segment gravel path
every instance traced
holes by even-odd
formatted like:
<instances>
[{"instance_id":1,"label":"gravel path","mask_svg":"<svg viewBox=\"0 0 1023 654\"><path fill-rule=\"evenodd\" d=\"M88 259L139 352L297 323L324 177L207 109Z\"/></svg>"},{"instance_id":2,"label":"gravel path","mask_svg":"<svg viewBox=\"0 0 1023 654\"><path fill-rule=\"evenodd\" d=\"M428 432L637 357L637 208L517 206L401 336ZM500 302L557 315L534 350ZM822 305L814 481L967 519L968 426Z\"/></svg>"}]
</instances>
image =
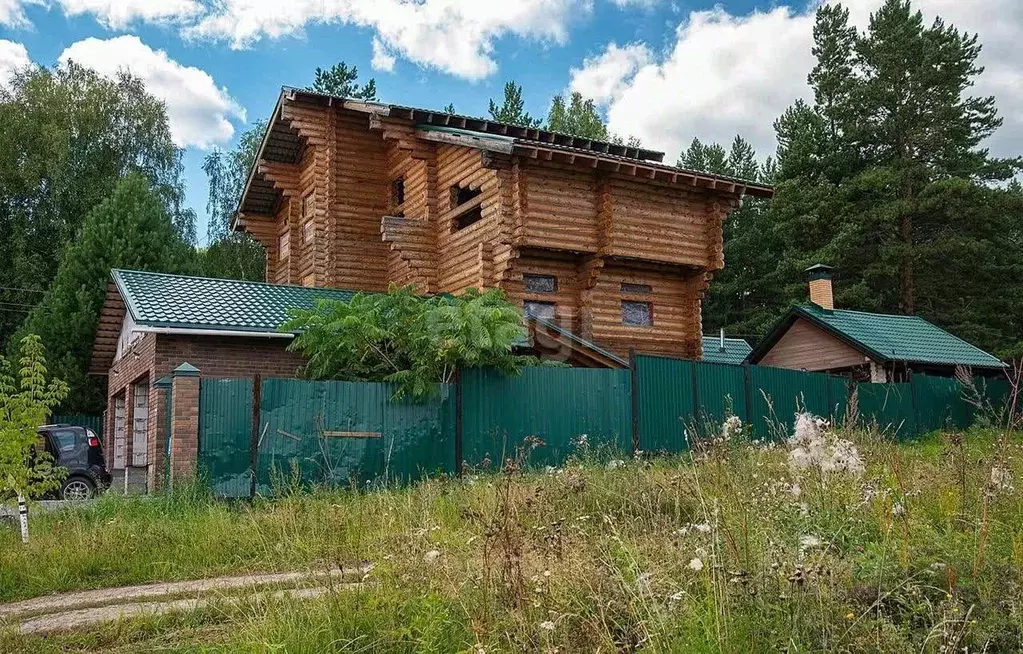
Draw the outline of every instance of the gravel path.
<instances>
[{"instance_id":1,"label":"gravel path","mask_svg":"<svg viewBox=\"0 0 1023 654\"><path fill-rule=\"evenodd\" d=\"M211 606L235 605L243 601L252 601L289 598L306 599L318 597L337 589L356 587L361 584L344 584L333 587L317 587L264 592L241 596L213 597L110 605L44 615L24 621L20 625L20 634L45 634L57 632L71 631L99 623L141 616L152 616L178 612L186 612Z\"/></svg>"},{"instance_id":2,"label":"gravel path","mask_svg":"<svg viewBox=\"0 0 1023 654\"><path fill-rule=\"evenodd\" d=\"M45 633L75 629L96 623L140 615L186 611L204 607L214 603L237 603L243 600L280 597L315 597L336 588L359 587L373 568L369 564L321 571L254 574L152 584L56 594L0 605L0 625L21 623L20 633ZM252 592L272 585L292 587L282 590Z\"/></svg>"}]
</instances>

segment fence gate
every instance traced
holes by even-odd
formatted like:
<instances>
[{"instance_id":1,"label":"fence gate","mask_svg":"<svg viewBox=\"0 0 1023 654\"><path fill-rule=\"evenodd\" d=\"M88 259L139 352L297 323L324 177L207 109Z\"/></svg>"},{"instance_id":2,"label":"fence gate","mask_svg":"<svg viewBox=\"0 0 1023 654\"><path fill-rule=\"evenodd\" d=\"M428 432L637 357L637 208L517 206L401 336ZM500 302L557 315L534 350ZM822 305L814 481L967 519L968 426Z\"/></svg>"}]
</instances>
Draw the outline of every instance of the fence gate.
<instances>
[{"instance_id":1,"label":"fence gate","mask_svg":"<svg viewBox=\"0 0 1023 654\"><path fill-rule=\"evenodd\" d=\"M229 497L247 497L254 493L271 494L280 486L321 484L359 488L382 479L412 479L439 472L455 473L455 406L453 385L442 385L437 396L421 402L392 400L396 387L381 383L319 382L279 379L203 379L200 384L199 472L216 494Z\"/></svg>"},{"instance_id":2,"label":"fence gate","mask_svg":"<svg viewBox=\"0 0 1023 654\"><path fill-rule=\"evenodd\" d=\"M251 452L253 384L253 378L235 378L225 379L201 378L200 383L200 398L198 468L200 477L209 484L214 494L229 497L250 497L253 477Z\"/></svg>"},{"instance_id":3,"label":"fence gate","mask_svg":"<svg viewBox=\"0 0 1023 654\"><path fill-rule=\"evenodd\" d=\"M454 388L449 385L441 386L438 396L419 402L393 400L395 386L383 383L319 382L279 379L267 379L262 382L257 444L256 492L272 493L275 484L324 484L333 486L362 487L374 481L415 478L430 473L454 471Z\"/></svg>"}]
</instances>

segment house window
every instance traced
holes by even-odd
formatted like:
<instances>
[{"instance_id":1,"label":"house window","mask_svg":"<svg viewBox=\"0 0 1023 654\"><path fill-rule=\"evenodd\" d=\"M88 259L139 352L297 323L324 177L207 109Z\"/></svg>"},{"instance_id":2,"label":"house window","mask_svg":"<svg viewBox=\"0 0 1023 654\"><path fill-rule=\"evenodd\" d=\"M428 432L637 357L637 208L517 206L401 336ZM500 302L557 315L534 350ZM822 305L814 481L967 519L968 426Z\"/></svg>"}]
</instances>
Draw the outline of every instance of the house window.
<instances>
[{"instance_id":1,"label":"house window","mask_svg":"<svg viewBox=\"0 0 1023 654\"><path fill-rule=\"evenodd\" d=\"M623 293L636 294L648 294L652 292L652 288L649 284L621 283L621 290Z\"/></svg>"},{"instance_id":2,"label":"house window","mask_svg":"<svg viewBox=\"0 0 1023 654\"><path fill-rule=\"evenodd\" d=\"M287 233L281 235L279 239L279 254L278 259L281 261L287 260L290 255L290 234L286 232Z\"/></svg>"},{"instance_id":3,"label":"house window","mask_svg":"<svg viewBox=\"0 0 1023 654\"><path fill-rule=\"evenodd\" d=\"M303 197L301 209L302 218L312 217L315 206L315 193L311 193Z\"/></svg>"},{"instance_id":4,"label":"house window","mask_svg":"<svg viewBox=\"0 0 1023 654\"><path fill-rule=\"evenodd\" d=\"M404 177L399 177L392 182L392 206L395 208L399 207L405 203L405 196Z\"/></svg>"},{"instance_id":5,"label":"house window","mask_svg":"<svg viewBox=\"0 0 1023 654\"><path fill-rule=\"evenodd\" d=\"M555 293L557 290L557 277L550 275L524 274L523 279L526 291L532 293Z\"/></svg>"},{"instance_id":6,"label":"house window","mask_svg":"<svg viewBox=\"0 0 1023 654\"><path fill-rule=\"evenodd\" d=\"M536 318L547 321L554 321L556 318L556 304L552 302L530 301L524 301L524 309L525 315L530 318Z\"/></svg>"},{"instance_id":7,"label":"house window","mask_svg":"<svg viewBox=\"0 0 1023 654\"><path fill-rule=\"evenodd\" d=\"M479 221L482 217L482 193L480 189L472 189L455 186L451 188L450 204L452 208L450 212L452 221L452 226L455 231L463 229Z\"/></svg>"},{"instance_id":8,"label":"house window","mask_svg":"<svg viewBox=\"0 0 1023 654\"><path fill-rule=\"evenodd\" d=\"M627 326L652 326L652 306L650 302L622 301L622 314L623 324Z\"/></svg>"},{"instance_id":9,"label":"house window","mask_svg":"<svg viewBox=\"0 0 1023 654\"><path fill-rule=\"evenodd\" d=\"M308 243L312 242L315 236L315 225L313 220L308 220L303 226L303 239L304 243Z\"/></svg>"}]
</instances>

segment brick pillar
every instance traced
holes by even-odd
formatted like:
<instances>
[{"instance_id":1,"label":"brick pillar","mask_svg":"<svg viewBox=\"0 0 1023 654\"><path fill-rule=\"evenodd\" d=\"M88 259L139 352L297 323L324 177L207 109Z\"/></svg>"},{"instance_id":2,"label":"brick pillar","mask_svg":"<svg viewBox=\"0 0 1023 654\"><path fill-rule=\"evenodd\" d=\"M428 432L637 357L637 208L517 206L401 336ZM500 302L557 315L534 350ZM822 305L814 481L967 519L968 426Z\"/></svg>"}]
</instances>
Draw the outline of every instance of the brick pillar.
<instances>
[{"instance_id":1,"label":"brick pillar","mask_svg":"<svg viewBox=\"0 0 1023 654\"><path fill-rule=\"evenodd\" d=\"M150 431L154 436L150 440L150 452L149 459L151 472L149 481L150 487L153 491L161 490L165 487L166 453L166 444L170 434L170 428L171 422L168 415L168 402L171 397L173 381L172 377L168 375L157 380L153 383L154 391L151 395L152 400L150 410Z\"/></svg>"},{"instance_id":2,"label":"brick pillar","mask_svg":"<svg viewBox=\"0 0 1023 654\"><path fill-rule=\"evenodd\" d=\"M176 482L187 480L196 477L197 467L200 370L187 363L183 363L172 372L171 476L171 486Z\"/></svg>"}]
</instances>

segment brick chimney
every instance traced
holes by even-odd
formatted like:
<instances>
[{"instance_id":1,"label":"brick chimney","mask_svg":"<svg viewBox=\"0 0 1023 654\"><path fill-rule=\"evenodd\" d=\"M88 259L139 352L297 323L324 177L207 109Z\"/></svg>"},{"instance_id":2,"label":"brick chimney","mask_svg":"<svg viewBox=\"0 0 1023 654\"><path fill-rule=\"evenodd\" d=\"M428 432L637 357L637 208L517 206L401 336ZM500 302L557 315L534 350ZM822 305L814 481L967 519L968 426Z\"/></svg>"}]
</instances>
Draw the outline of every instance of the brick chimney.
<instances>
[{"instance_id":1,"label":"brick chimney","mask_svg":"<svg viewBox=\"0 0 1023 654\"><path fill-rule=\"evenodd\" d=\"M826 310L834 310L834 304L832 284L833 272L833 268L823 264L816 264L806 269L809 291L809 298L811 302Z\"/></svg>"}]
</instances>

